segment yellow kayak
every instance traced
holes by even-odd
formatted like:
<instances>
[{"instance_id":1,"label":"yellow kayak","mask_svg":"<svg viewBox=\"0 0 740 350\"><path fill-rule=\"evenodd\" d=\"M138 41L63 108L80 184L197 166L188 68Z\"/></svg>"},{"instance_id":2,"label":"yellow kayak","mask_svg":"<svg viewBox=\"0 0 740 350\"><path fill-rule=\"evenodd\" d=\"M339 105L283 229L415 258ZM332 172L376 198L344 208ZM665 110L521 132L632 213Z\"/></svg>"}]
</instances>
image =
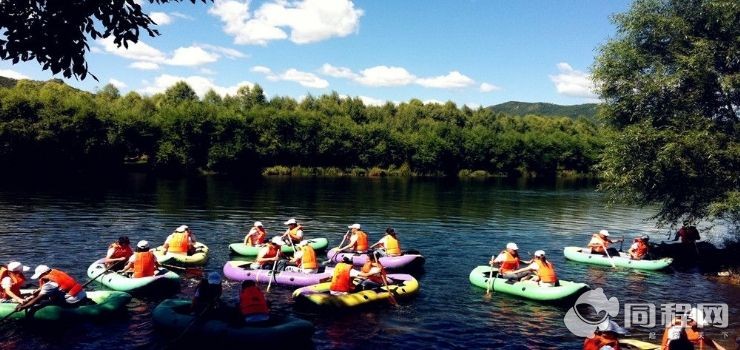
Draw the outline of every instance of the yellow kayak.
<instances>
[{"instance_id":1,"label":"yellow kayak","mask_svg":"<svg viewBox=\"0 0 740 350\"><path fill-rule=\"evenodd\" d=\"M163 254L164 250L163 246L160 246L154 249L153 252L157 260L161 264L170 264L192 266L196 266L205 265L208 258L208 247L204 244L200 242L195 243L195 253L191 255L188 255L184 253L177 253L167 252L167 254Z\"/></svg>"},{"instance_id":2,"label":"yellow kayak","mask_svg":"<svg viewBox=\"0 0 740 350\"><path fill-rule=\"evenodd\" d=\"M299 303L322 308L351 308L386 300L390 298L390 292L397 299L410 296L418 292L420 287L418 282L413 276L406 274L387 274L389 284L388 289L384 286L371 290L365 290L353 293L342 295L330 295L330 288L331 282L322 283L297 289L293 294L293 298Z\"/></svg>"},{"instance_id":3,"label":"yellow kayak","mask_svg":"<svg viewBox=\"0 0 740 350\"><path fill-rule=\"evenodd\" d=\"M628 349L651 350L656 350L660 349L660 345L642 341L635 339L620 339L619 341L620 345L624 345Z\"/></svg>"}]
</instances>

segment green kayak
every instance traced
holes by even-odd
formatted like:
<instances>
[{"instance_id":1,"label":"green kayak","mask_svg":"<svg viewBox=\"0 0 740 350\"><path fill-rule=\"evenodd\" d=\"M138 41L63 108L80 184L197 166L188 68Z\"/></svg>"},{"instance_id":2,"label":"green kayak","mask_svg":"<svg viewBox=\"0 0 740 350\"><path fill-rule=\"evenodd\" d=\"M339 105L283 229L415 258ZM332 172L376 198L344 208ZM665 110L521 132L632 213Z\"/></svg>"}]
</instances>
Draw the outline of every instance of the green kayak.
<instances>
[{"instance_id":1,"label":"green kayak","mask_svg":"<svg viewBox=\"0 0 740 350\"><path fill-rule=\"evenodd\" d=\"M87 291L87 297L95 302L95 305L88 305L72 308L57 306L47 306L40 309L32 314L27 314L26 311L17 312L10 316L11 319L22 319L28 317L29 319L45 321L65 321L71 319L103 319L126 311L126 305L132 298L128 293L116 291ZM0 303L0 319L13 312L18 303ZM33 290L22 290L22 293L31 293Z\"/></svg>"},{"instance_id":2,"label":"green kayak","mask_svg":"<svg viewBox=\"0 0 740 350\"><path fill-rule=\"evenodd\" d=\"M235 243L228 245L232 253L245 256L257 256L262 246L248 246L243 243ZM315 238L306 240L311 247L315 250L321 250L325 249L328 245L328 240L325 238ZM281 245L281 251L286 254L292 254L294 251L293 246L289 245Z\"/></svg>"},{"instance_id":3,"label":"green kayak","mask_svg":"<svg viewBox=\"0 0 740 350\"><path fill-rule=\"evenodd\" d=\"M202 266L207 262L209 249L204 243L197 242L195 245L195 254L189 255L182 253L174 253L168 252L167 254L163 254L164 250L162 245L152 250L157 260L161 264L168 264L188 266Z\"/></svg>"},{"instance_id":4,"label":"green kayak","mask_svg":"<svg viewBox=\"0 0 740 350\"><path fill-rule=\"evenodd\" d=\"M509 280L502 278L495 278L491 283L491 289L496 293L504 293L539 301L556 301L574 296L581 291L589 288L588 284L559 280L560 286L555 287L541 286L537 282L531 281L509 282ZM472 284L478 287L486 289L490 280L489 275L491 267L486 265L475 267L470 273L469 278ZM494 274L496 273L496 269L494 269Z\"/></svg>"},{"instance_id":5,"label":"green kayak","mask_svg":"<svg viewBox=\"0 0 740 350\"><path fill-rule=\"evenodd\" d=\"M103 258L89 265L87 272L88 277L97 281L109 288L117 291L132 292L175 290L179 287L179 283L180 279L179 275L164 268L159 268L154 276L137 278L133 278L110 270L104 273L106 268L103 262Z\"/></svg>"},{"instance_id":6,"label":"green kayak","mask_svg":"<svg viewBox=\"0 0 740 350\"><path fill-rule=\"evenodd\" d=\"M189 334L202 339L212 339L226 342L247 344L251 347L258 344L262 345L275 346L279 344L278 348L284 348L288 345L310 343L314 332L314 327L312 323L302 319L291 317L274 317L270 320L251 325L244 323L234 309L235 319L230 322L218 319L202 319L194 321L195 316L189 313L191 301L179 299L165 299L152 312L154 325L164 331L174 334L181 334L187 329Z\"/></svg>"},{"instance_id":7,"label":"green kayak","mask_svg":"<svg viewBox=\"0 0 740 350\"><path fill-rule=\"evenodd\" d=\"M673 262L673 258L664 258L656 260L634 260L630 259L628 254L621 252L619 256L611 256L611 259L604 255L590 253L590 248L574 247L564 247L564 256L568 259L578 262L606 266L612 266L613 261L614 266L646 270L660 270L666 268Z\"/></svg>"}]
</instances>

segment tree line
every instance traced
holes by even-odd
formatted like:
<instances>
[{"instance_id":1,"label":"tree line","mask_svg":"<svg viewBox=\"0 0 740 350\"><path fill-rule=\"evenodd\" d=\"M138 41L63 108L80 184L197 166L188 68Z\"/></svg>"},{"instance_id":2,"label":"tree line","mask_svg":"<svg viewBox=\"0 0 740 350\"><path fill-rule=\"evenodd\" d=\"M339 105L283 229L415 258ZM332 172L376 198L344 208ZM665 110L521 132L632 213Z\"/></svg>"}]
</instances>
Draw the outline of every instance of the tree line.
<instances>
[{"instance_id":1,"label":"tree line","mask_svg":"<svg viewBox=\"0 0 740 350\"><path fill-rule=\"evenodd\" d=\"M122 96L114 86L107 85L94 94L72 88L60 81L38 82L23 80L11 87L0 88L0 163L8 173L120 170L130 163L140 163L154 171L172 173L207 171L222 173L260 173L266 168L275 166L348 169L357 168L401 169L403 174L430 175L455 175L475 172L510 176L529 175L548 177L563 171L591 174L604 146L602 129L591 121L564 117L510 116L481 108L458 107L450 101L444 104L424 103L416 99L399 104L387 103L381 106L367 106L358 98L340 96L337 92L319 96L308 96L302 100L278 96L268 100L260 86L241 87L235 95L222 97L211 90L201 98L184 82L177 83L161 94L146 97L133 92Z\"/></svg>"}]
</instances>

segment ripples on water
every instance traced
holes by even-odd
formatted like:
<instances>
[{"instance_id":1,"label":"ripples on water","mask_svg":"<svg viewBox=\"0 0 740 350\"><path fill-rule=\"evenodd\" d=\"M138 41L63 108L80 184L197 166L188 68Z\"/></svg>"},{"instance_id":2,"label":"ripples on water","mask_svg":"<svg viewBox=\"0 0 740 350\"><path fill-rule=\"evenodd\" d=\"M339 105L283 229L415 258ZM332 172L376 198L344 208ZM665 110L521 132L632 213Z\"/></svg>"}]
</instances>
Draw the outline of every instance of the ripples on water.
<instances>
[{"instance_id":1,"label":"ripples on water","mask_svg":"<svg viewBox=\"0 0 740 350\"><path fill-rule=\"evenodd\" d=\"M0 186L0 262L16 258L29 265L45 263L67 270L84 282L87 265L104 254L107 245L121 235L128 235L134 242L144 238L159 245L172 229L184 222L193 228L199 240L209 245L212 254L206 270L218 272L229 257L227 244L243 239L243 234L255 219L263 222L271 234L282 232L285 219L295 217L304 224L308 236L328 236L332 245L338 244L348 225L359 221L376 241L387 226L395 226L404 247L418 249L427 256L426 269L420 276L421 294L398 308L387 307L335 315L293 311L289 288L277 288L269 295L274 309L294 313L315 323L317 330L313 340L317 349L348 348L579 348L583 340L569 334L561 321L568 306L544 305L495 293L490 301L483 297L486 292L469 284L467 276L473 267L484 264L509 241L517 242L523 255L543 248L557 267L560 279L583 281L625 302L727 302L730 306L731 326L738 327L736 288L717 284L695 273L616 270L564 261L561 247L587 244L590 232L606 227L617 237L648 233L655 242L665 238L667 231L657 229L647 220L651 211L628 207L605 208L602 196L590 185L554 184L540 186L514 183L387 179L251 179L242 183L223 179L156 180L143 177L132 177L103 184L8 185ZM168 342L152 330L151 311L159 300L134 299L129 306L130 318L80 327L66 327L57 332L12 326L0 327L0 349L104 348L115 349L160 347ZM238 283L227 282L224 294L235 303ZM189 296L196 281L195 277L183 282L181 296ZM644 340L649 330L637 328L634 332Z\"/></svg>"}]
</instances>

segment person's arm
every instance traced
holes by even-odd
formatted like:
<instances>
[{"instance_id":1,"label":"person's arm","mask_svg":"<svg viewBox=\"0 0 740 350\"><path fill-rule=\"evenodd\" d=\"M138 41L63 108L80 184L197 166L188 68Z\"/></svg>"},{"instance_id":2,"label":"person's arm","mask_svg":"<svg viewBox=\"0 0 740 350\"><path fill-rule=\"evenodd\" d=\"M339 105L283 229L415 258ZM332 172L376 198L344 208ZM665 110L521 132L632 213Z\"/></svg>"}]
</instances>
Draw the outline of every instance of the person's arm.
<instances>
[{"instance_id":1,"label":"person's arm","mask_svg":"<svg viewBox=\"0 0 740 350\"><path fill-rule=\"evenodd\" d=\"M384 237L383 237L376 243L370 246L369 249L376 248L374 247L382 245L383 247L385 246L385 242L386 238Z\"/></svg>"},{"instance_id":2,"label":"person's arm","mask_svg":"<svg viewBox=\"0 0 740 350\"><path fill-rule=\"evenodd\" d=\"M169 235L165 241L163 245L163 254L167 254L169 248L169 244L171 239L171 235Z\"/></svg>"},{"instance_id":3,"label":"person's arm","mask_svg":"<svg viewBox=\"0 0 740 350\"><path fill-rule=\"evenodd\" d=\"M12 281L10 277L4 277L0 283L0 285L6 294L6 295L10 296L13 300L20 304L21 303L23 303L24 299L20 296L15 294L11 289L12 283Z\"/></svg>"},{"instance_id":4,"label":"person's arm","mask_svg":"<svg viewBox=\"0 0 740 350\"><path fill-rule=\"evenodd\" d=\"M356 235L352 235L349 240L348 244L343 247L341 247L337 250L339 251L343 251L350 248L355 245L356 241L357 241L357 237Z\"/></svg>"},{"instance_id":5,"label":"person's arm","mask_svg":"<svg viewBox=\"0 0 740 350\"><path fill-rule=\"evenodd\" d=\"M187 231L188 235L188 238L191 244L194 245L197 243L196 238L193 232L189 229Z\"/></svg>"},{"instance_id":6,"label":"person's arm","mask_svg":"<svg viewBox=\"0 0 740 350\"><path fill-rule=\"evenodd\" d=\"M129 259L126 265L121 271L121 273L123 273L127 272L132 269L135 261L136 253L129 258ZM155 258L155 263L157 262Z\"/></svg>"},{"instance_id":7,"label":"person's arm","mask_svg":"<svg viewBox=\"0 0 740 350\"><path fill-rule=\"evenodd\" d=\"M16 308L17 311L21 310L26 309L36 304L40 299L46 295L51 291L60 287L54 282L46 282L42 287L33 292L32 296L24 302L18 305Z\"/></svg>"}]
</instances>

